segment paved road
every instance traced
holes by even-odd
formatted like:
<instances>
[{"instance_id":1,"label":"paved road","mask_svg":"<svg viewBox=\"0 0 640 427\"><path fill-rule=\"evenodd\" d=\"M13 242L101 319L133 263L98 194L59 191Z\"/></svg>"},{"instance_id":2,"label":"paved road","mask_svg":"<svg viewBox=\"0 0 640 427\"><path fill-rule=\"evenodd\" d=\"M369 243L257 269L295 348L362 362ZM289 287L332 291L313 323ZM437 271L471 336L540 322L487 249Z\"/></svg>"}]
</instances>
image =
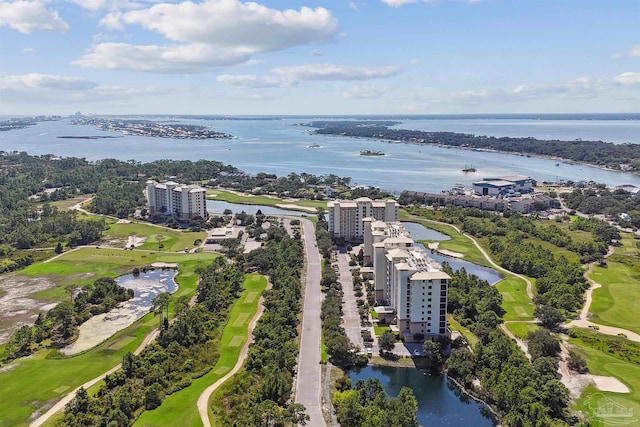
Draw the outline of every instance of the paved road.
<instances>
[{"instance_id":1,"label":"paved road","mask_svg":"<svg viewBox=\"0 0 640 427\"><path fill-rule=\"evenodd\" d=\"M302 218L304 244L307 262L306 278L300 349L298 360L298 370L296 378L296 385L295 402L303 404L311 420L305 425L312 427L327 427L322 414L321 397L321 367L320 362L321 324L320 315L322 296L320 287L321 269L321 259L316 244L314 225L310 220Z\"/></svg>"},{"instance_id":2,"label":"paved road","mask_svg":"<svg viewBox=\"0 0 640 427\"><path fill-rule=\"evenodd\" d=\"M357 298L354 294L353 278L349 264L350 256L346 253L339 253L338 258L339 279L344 293L342 306L343 310L343 321L342 325L348 338L354 346L360 347L360 349L364 349L364 343L361 334L360 318L357 305Z\"/></svg>"}]
</instances>

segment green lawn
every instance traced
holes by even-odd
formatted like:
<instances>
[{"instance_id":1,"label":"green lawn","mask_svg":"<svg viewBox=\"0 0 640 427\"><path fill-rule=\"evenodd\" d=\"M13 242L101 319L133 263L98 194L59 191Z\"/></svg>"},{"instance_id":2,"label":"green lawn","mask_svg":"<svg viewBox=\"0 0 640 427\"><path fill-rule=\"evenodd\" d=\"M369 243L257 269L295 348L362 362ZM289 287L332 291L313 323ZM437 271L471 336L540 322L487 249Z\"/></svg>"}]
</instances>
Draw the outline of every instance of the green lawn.
<instances>
[{"instance_id":1,"label":"green lawn","mask_svg":"<svg viewBox=\"0 0 640 427\"><path fill-rule=\"evenodd\" d=\"M145 242L138 249L154 250L158 250L158 241L155 236L163 235L162 243L163 247L161 251L182 251L186 248L194 248L194 241L198 239L202 240L206 237L207 233L203 231L199 232L176 230L164 227L160 227L144 223L111 223L108 230L104 234L104 238L108 240L110 238L124 239L133 234L137 236L146 238Z\"/></svg>"},{"instance_id":2,"label":"green lawn","mask_svg":"<svg viewBox=\"0 0 640 427\"><path fill-rule=\"evenodd\" d=\"M289 204L309 208L315 208L320 207L326 210L327 202L319 200L301 200L289 201L278 198L260 195L242 195L223 190L213 190L209 189L207 192L207 197L212 200L217 200L232 203L257 205L274 206L278 204Z\"/></svg>"},{"instance_id":3,"label":"green lawn","mask_svg":"<svg viewBox=\"0 0 640 427\"><path fill-rule=\"evenodd\" d=\"M633 411L635 420L640 419L640 367L637 360L633 362L622 360L602 350L594 348L577 338L571 338L570 343L579 347L578 351L586 357L589 372L596 375L609 376L615 377L621 381L630 389L630 393L626 394L599 391L593 386L589 386L580 397L573 409L581 410L586 417L590 417L589 421L593 427L601 427L613 425L610 419L595 416L594 408L601 407L611 403Z\"/></svg>"},{"instance_id":4,"label":"green lawn","mask_svg":"<svg viewBox=\"0 0 640 427\"><path fill-rule=\"evenodd\" d=\"M374 324L373 329L374 327L374 333L376 336L377 337L381 336L384 332L389 331L390 331L390 327L387 325L379 326L381 325Z\"/></svg>"},{"instance_id":5,"label":"green lawn","mask_svg":"<svg viewBox=\"0 0 640 427\"><path fill-rule=\"evenodd\" d=\"M94 195L90 194L79 196L64 200L49 202L48 203L53 206L57 207L60 211L65 210L69 210L73 206L81 202L84 202L90 199Z\"/></svg>"},{"instance_id":6,"label":"green lawn","mask_svg":"<svg viewBox=\"0 0 640 427\"><path fill-rule=\"evenodd\" d=\"M50 262L33 264L20 271L19 274L33 277L44 276L56 283L58 286L31 295L31 297L44 300L58 300L66 296L65 286L72 284L81 286L91 283L97 278L106 276L114 277L131 272L134 267L148 265L154 262L185 263L189 262L204 263L220 255L209 253L181 254L140 251L129 251L104 248L100 249L92 248L82 248L75 251L65 253L60 257Z\"/></svg>"},{"instance_id":7,"label":"green lawn","mask_svg":"<svg viewBox=\"0 0 640 427\"><path fill-rule=\"evenodd\" d=\"M529 298L526 292L526 283L522 280L514 276L509 276L495 285L502 296L502 306L505 311L503 318L505 320L529 320L533 318L534 305Z\"/></svg>"},{"instance_id":8,"label":"green lawn","mask_svg":"<svg viewBox=\"0 0 640 427\"><path fill-rule=\"evenodd\" d=\"M459 233L450 225L435 221L428 220L415 215L409 214L405 210L400 210L400 220L403 221L415 222L432 229L447 235L451 237L451 240L443 241L439 241L439 248L449 250L455 252L464 253L464 260L480 265L490 267L490 265L482 254L469 238ZM426 246L429 241L420 241Z\"/></svg>"},{"instance_id":9,"label":"green lawn","mask_svg":"<svg viewBox=\"0 0 640 427\"><path fill-rule=\"evenodd\" d=\"M517 337L523 339L529 334L527 333L533 332L541 328L539 325L533 323L515 322L506 323L506 327Z\"/></svg>"},{"instance_id":10,"label":"green lawn","mask_svg":"<svg viewBox=\"0 0 640 427\"><path fill-rule=\"evenodd\" d=\"M43 350L28 358L19 359L9 364L9 370L0 373L0 417L0 426L26 426L32 413L48 406L85 382L107 371L120 362L125 353L136 349L146 334L150 332L158 321L150 314L140 320L90 351L77 356L59 360L47 359L48 350Z\"/></svg>"},{"instance_id":11,"label":"green lawn","mask_svg":"<svg viewBox=\"0 0 640 427\"><path fill-rule=\"evenodd\" d=\"M246 275L243 291L239 299L234 305L231 311L230 318L224 330L220 345L220 358L210 372L192 382L190 386L167 397L159 408L152 411L144 412L134 425L139 426L202 426L196 406L197 400L201 393L209 386L221 378L234 367L238 359L240 351L247 338L247 328L251 318L256 312L259 299L255 295L262 293L266 288L267 281L265 277L258 274ZM243 322L236 321L243 318Z\"/></svg>"},{"instance_id":12,"label":"green lawn","mask_svg":"<svg viewBox=\"0 0 640 427\"><path fill-rule=\"evenodd\" d=\"M88 352L72 357L57 360L45 359L51 350L43 350L28 358L21 358L7 365L8 369L0 374L0 415L0 427L26 425L29 417L33 412L59 399L83 383L105 372L119 363L126 352L135 350L148 332L157 325L157 318L149 314ZM186 295L190 296L195 294L197 275L195 271L198 267L203 266L217 256L214 254L158 254L156 261L179 262L179 271L176 277L179 287L174 296ZM108 249L85 248L68 254L49 263L33 265L22 271L38 275L29 269L41 270L41 274L70 274L76 270L70 269L66 264L79 262L83 257L98 253L103 256ZM109 266L116 269L121 267L122 263L102 263L94 261L88 262L103 275L117 276L114 270L109 270ZM62 285L66 282L61 279L60 286L39 294L53 298L59 293L61 299L67 296ZM144 254L144 252L111 250L124 253L128 256ZM142 257L143 264L149 262Z\"/></svg>"},{"instance_id":13,"label":"green lawn","mask_svg":"<svg viewBox=\"0 0 640 427\"><path fill-rule=\"evenodd\" d=\"M470 330L463 326L457 321L455 319L450 313L448 316L448 322L449 328L453 331L459 331L464 337L472 349L479 340Z\"/></svg>"},{"instance_id":14,"label":"green lawn","mask_svg":"<svg viewBox=\"0 0 640 427\"><path fill-rule=\"evenodd\" d=\"M593 292L593 299L590 309L592 315L591 320L597 323L624 328L640 334L640 317L637 310L637 304L640 299L640 253L635 245L637 241L627 234L623 234L622 246L615 249L615 253L607 259L606 267L595 266L590 277L603 286Z\"/></svg>"}]
</instances>

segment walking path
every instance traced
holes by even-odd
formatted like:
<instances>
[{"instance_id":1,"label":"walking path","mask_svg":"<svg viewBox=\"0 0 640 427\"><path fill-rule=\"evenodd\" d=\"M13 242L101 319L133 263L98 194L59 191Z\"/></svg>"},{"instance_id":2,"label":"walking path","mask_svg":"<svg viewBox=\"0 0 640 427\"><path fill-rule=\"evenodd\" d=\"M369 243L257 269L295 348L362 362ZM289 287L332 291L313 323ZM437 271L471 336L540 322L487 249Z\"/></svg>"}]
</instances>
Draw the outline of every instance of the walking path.
<instances>
[{"instance_id":1,"label":"walking path","mask_svg":"<svg viewBox=\"0 0 640 427\"><path fill-rule=\"evenodd\" d=\"M303 404L310 419L306 425L310 427L327 427L322 413L321 394L321 356L320 352L321 340L321 324L320 315L322 296L320 285L321 269L321 259L316 243L314 225L309 219L301 218L303 229L304 245L307 264L300 346L295 388L295 402Z\"/></svg>"},{"instance_id":2,"label":"walking path","mask_svg":"<svg viewBox=\"0 0 640 427\"><path fill-rule=\"evenodd\" d=\"M587 270L584 275L591 287L585 292L585 303L580 313L579 319L576 319L571 321L564 326L569 327L575 327L592 328L597 329L598 332L609 335L617 336L622 334L631 341L640 342L640 334L621 328L594 323L588 320L589 309L593 298L593 291L603 286L590 277L595 263L590 263ZM610 247L608 252L605 256L605 258L613 254L614 248Z\"/></svg>"},{"instance_id":3,"label":"walking path","mask_svg":"<svg viewBox=\"0 0 640 427\"><path fill-rule=\"evenodd\" d=\"M109 375L117 371L121 367L120 363L108 371L93 379L88 381L75 389L60 400L45 413L32 422L31 422L30 427L36 427L40 426L50 419L55 414L63 409L76 395L76 394L81 387L87 389L91 387ZM159 329L154 329L145 337L133 354L137 355L150 343L155 340L159 333Z\"/></svg>"},{"instance_id":4,"label":"walking path","mask_svg":"<svg viewBox=\"0 0 640 427\"><path fill-rule=\"evenodd\" d=\"M264 297L261 296L258 303L258 308L247 328L247 339L241 350L235 365L227 374L205 389L198 399L197 404L198 412L204 427L211 427L208 411L208 404L211 394L220 386L232 376L236 374L242 367L247 357L250 344L253 342L252 334L256 324L264 311ZM270 282L267 288L268 290L271 286Z\"/></svg>"}]
</instances>

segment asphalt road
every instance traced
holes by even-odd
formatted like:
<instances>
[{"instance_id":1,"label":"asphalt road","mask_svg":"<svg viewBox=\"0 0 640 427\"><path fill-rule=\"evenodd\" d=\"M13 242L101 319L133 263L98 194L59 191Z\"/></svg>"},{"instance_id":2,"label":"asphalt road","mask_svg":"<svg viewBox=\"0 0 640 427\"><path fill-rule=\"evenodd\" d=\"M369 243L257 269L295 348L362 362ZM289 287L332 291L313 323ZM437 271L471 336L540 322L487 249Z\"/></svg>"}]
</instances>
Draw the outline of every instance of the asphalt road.
<instances>
[{"instance_id":1,"label":"asphalt road","mask_svg":"<svg viewBox=\"0 0 640 427\"><path fill-rule=\"evenodd\" d=\"M311 420L305 425L312 427L327 427L322 414L321 397L321 357L320 353L321 337L321 323L320 316L322 297L320 285L321 271L321 258L316 243L314 225L310 220L302 218L304 245L307 260L307 264L300 350L298 361L298 370L296 380L295 402L303 404Z\"/></svg>"}]
</instances>

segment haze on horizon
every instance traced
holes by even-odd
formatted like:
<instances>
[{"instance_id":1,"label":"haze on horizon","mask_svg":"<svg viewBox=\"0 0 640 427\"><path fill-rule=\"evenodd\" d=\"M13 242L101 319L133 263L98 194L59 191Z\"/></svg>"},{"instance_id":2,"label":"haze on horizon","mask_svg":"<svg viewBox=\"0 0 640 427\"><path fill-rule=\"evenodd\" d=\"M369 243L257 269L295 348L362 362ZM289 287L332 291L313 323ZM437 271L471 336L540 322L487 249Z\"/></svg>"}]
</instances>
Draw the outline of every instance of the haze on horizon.
<instances>
[{"instance_id":1,"label":"haze on horizon","mask_svg":"<svg viewBox=\"0 0 640 427\"><path fill-rule=\"evenodd\" d=\"M0 115L71 114L77 111L98 114L221 114L225 115L535 113L569 113L640 112L640 3L635 0L510 1L506 0L434 0L304 1L260 0L254 3L236 0L0 0Z\"/></svg>"}]
</instances>

